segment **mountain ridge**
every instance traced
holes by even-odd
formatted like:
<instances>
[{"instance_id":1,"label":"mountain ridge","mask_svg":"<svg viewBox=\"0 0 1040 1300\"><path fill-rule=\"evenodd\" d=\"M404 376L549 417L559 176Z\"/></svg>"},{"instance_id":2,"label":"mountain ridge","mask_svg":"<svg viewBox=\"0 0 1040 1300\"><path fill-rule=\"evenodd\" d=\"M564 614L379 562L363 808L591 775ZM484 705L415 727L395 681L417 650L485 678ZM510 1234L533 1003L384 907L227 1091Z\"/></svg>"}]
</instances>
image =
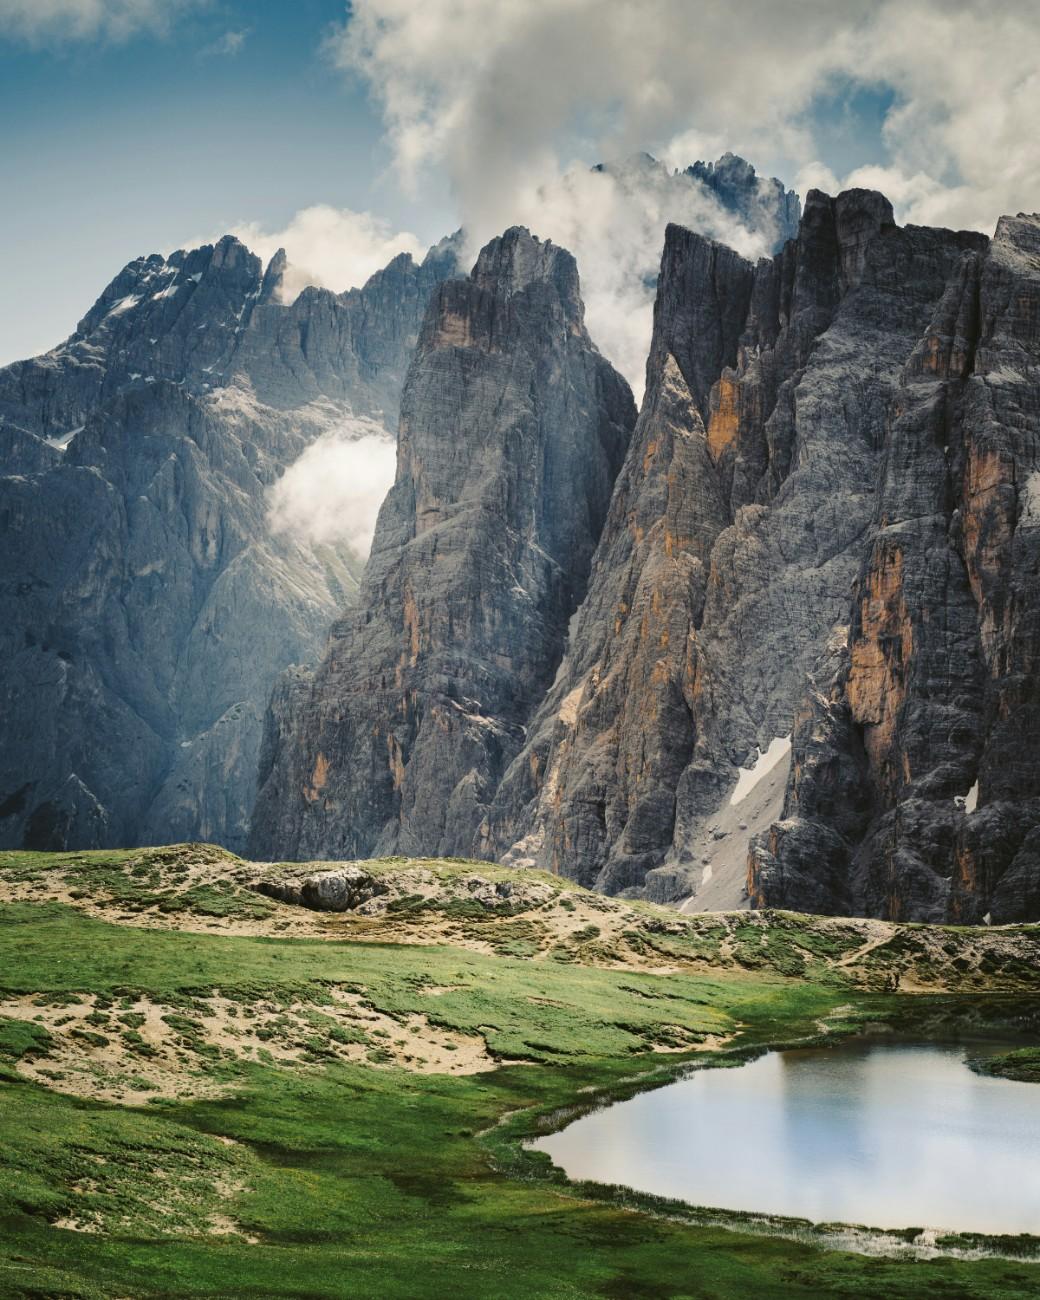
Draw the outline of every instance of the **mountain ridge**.
<instances>
[{"instance_id":1,"label":"mountain ridge","mask_svg":"<svg viewBox=\"0 0 1040 1300\"><path fill-rule=\"evenodd\" d=\"M943 763L936 727L971 728L963 700L933 677L915 723L893 678L876 683L876 669L899 646L885 626L889 578L870 576L890 522L892 492L920 515L931 486L923 467L936 434L913 410L945 403L932 390L913 398L907 384L962 383L983 355L970 340L971 268L997 285L991 317L1029 285L1032 223L1015 218L993 245L979 233L896 226L889 201L873 191L851 190L834 198L810 191L796 237L771 259L749 262L723 245L672 224L666 231L644 402L593 559L588 591L573 617L563 660L472 840L426 841L421 826L402 846L407 853L455 851L559 872L610 893L636 891L697 905L707 835L741 835L750 853L747 881L732 881L730 905L791 906L913 920L1032 918L1029 776L1002 815L970 813L977 828L996 815L999 844L1016 835L1025 857L987 844L957 850L939 834L929 874L904 858L890 869L889 888L872 894L855 885L857 841L837 849L857 817L874 826L891 797L864 755L874 721L853 701L841 791L816 801L816 819L790 820L797 792L806 801L812 778L803 765L814 708L799 701L826 693L824 664L859 656L876 685L855 688L886 711L888 735L920 727ZM996 503L964 526L981 558L967 558L960 615L969 638L975 613L986 581L999 593L1015 532L999 481L1014 483L1014 471L991 468L1032 454L1005 434L998 460L968 471ZM717 829L740 763L751 751L793 731L794 750L783 816L777 823ZM905 852L959 816L951 789L946 813L910 802L897 814ZM850 591L885 591L874 623L881 650L859 649L865 619ZM1028 306L1011 309L1010 327L1028 360L1036 342ZM1018 892L1010 910L991 898L999 875L1009 868ZM915 587L906 618L930 621L932 600ZM424 779L404 749L398 756L400 782ZM1017 653L1028 656L1033 616L1027 610ZM393 851L394 843L377 837L349 851ZM344 846L320 837L307 843L307 856ZM998 860L981 882L969 862ZM1031 385L1026 390L1014 411L1029 417ZM342 806L357 809L364 779ZM962 803L971 782L957 778Z\"/></svg>"},{"instance_id":2,"label":"mountain ridge","mask_svg":"<svg viewBox=\"0 0 1040 1300\"><path fill-rule=\"evenodd\" d=\"M109 284L63 346L0 371L0 518L8 539L0 588L6 623L0 691L14 744L0 769L0 841L54 847L200 836L244 846L257 763L262 791L249 845L254 853L452 852L544 867L611 891L696 905L701 887L730 906L790 906L911 920L1019 920L1040 916L1040 803L1032 741L1040 615L1034 595L1040 510L1037 295L1040 221L1026 214L1001 219L995 237L896 224L884 195L809 192L794 237L757 262L676 223L667 226L639 420L587 331L573 256L517 227L485 246L468 278L457 270L461 233L432 248L421 264L402 254L357 290L306 289L290 303L279 302L284 252L264 265L232 236L193 251L135 259ZM302 451L345 420L399 421L398 480L382 511L358 614L349 612L358 567L344 550L269 532L265 493ZM760 200L781 226L795 215L790 193L733 155L680 172L746 217ZM784 800L755 799L755 824L724 812L740 765L788 735L792 750ZM365 715L368 738L351 758L336 730ZM376 684L365 701L347 681L353 671Z\"/></svg>"},{"instance_id":3,"label":"mountain ridge","mask_svg":"<svg viewBox=\"0 0 1040 1300\"><path fill-rule=\"evenodd\" d=\"M109 284L68 341L43 357L0 370L0 436L5 454L0 486L2 649L0 681L5 737L0 767L0 842L10 845L87 847L202 836L242 846L251 809L262 718L276 677L291 663L316 658L331 619L354 596L359 565L346 546L318 545L267 527L267 490L306 447L354 415L393 419L406 361L429 291L454 265L450 247L431 254L425 267L400 259L359 289L339 296L320 289L287 307L274 301L283 257L265 267L237 239L227 238L191 252L135 259Z\"/></svg>"}]
</instances>

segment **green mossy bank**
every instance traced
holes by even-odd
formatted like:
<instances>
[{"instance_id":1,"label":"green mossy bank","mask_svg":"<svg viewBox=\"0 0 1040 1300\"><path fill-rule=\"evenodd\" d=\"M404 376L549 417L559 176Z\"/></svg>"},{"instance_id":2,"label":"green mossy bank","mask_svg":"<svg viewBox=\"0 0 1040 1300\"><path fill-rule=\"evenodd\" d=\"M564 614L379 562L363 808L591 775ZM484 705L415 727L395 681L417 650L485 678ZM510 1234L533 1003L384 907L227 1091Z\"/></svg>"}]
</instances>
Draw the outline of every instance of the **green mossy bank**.
<instances>
[{"instance_id":1,"label":"green mossy bank","mask_svg":"<svg viewBox=\"0 0 1040 1300\"><path fill-rule=\"evenodd\" d=\"M874 1257L777 1236L683 1222L680 1207L620 1204L616 1193L571 1187L518 1143L565 1108L665 1081L691 1061L706 1065L774 1044L838 1035L871 1024L927 1032L945 1020L1026 1022L1037 1000L1019 984L1005 992L895 994L853 986L832 961L831 940L808 919L779 921L756 947L755 966L715 964L703 947L659 971L581 959L538 960L453 944L224 934L122 923L46 897L25 898L0 906L0 999L40 1009L0 1015L0 1295L24 1297L450 1297L496 1300L514 1297L715 1298L835 1296L1036 1297L1040 1266L1013 1259ZM90 1035L148 1061L149 1044L138 1031L142 998L168 1008L165 1022L211 1095L167 1096L129 1107L63 1091L62 1068L28 1078L26 1064L43 1071L69 1009L89 996L92 1010L80 1029L85 1053L105 1051ZM367 1014L484 1042L499 1066L457 1075L402 1068L373 1036L357 1061L327 1053L320 1025L332 989L363 998ZM246 1018L254 1007L314 1006L317 1029L292 1062L262 1051L252 1059L203 1042L200 1029L214 1001ZM48 860L0 854L0 877L46 872ZM79 856L79 902L91 898L90 855ZM228 888L219 906L234 913L236 888ZM111 857L98 857L99 877L112 871ZM461 940L469 920L453 909Z\"/></svg>"}]
</instances>

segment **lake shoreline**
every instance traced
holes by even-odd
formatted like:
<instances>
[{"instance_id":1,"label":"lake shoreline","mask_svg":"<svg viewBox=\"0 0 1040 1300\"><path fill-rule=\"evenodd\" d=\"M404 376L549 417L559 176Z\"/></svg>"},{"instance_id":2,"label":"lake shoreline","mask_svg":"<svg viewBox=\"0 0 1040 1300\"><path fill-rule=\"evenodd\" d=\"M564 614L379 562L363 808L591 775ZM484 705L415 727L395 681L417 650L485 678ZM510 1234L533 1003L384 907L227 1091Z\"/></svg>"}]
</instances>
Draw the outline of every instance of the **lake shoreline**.
<instances>
[{"instance_id":1,"label":"lake shoreline","mask_svg":"<svg viewBox=\"0 0 1040 1300\"><path fill-rule=\"evenodd\" d=\"M597 1112L717 1069L741 1069L769 1055L867 1047L948 1047L964 1051L963 1070L997 1078L1010 1078L989 1066L1022 1057L1031 1063L1039 1053L1035 1030L1027 1031L1021 1020L1032 1021L1035 1008L998 998L999 1010L987 1023L974 1019L980 1009L975 1003L971 1016L956 1016L954 1007L930 1008L917 1005L905 1023L873 1023L860 1007L861 1023L794 1042L734 1046L640 1076L527 1124L512 1116L513 1139L523 1154L515 1171L523 1177L548 1177L568 1192L682 1222L787 1239L870 1256L1005 1260L1040 1263L1040 1234L1031 1232L998 1232L919 1227L876 1226L837 1216L822 1219L748 1208L735 1208L659 1193L624 1182L569 1175L539 1143ZM1035 1081L1035 1075L1025 1074L1022 1083ZM941 1012L937 1019L928 1012Z\"/></svg>"}]
</instances>

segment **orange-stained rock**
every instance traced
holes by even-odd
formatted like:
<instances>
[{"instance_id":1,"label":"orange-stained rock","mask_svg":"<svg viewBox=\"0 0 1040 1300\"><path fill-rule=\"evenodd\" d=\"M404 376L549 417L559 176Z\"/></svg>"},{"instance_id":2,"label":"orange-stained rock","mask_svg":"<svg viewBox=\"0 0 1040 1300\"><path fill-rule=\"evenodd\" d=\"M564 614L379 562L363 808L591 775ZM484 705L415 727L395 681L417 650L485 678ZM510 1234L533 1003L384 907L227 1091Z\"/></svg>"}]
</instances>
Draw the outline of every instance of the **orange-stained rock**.
<instances>
[{"instance_id":1,"label":"orange-stained rock","mask_svg":"<svg viewBox=\"0 0 1040 1300\"><path fill-rule=\"evenodd\" d=\"M878 779L886 786L891 785L903 758L898 752L898 723L905 694L908 666L913 655L913 632L903 591L903 552L898 546L879 547L872 558L859 600L857 624L851 646L847 690L853 718L863 727L864 744Z\"/></svg>"},{"instance_id":2,"label":"orange-stained rock","mask_svg":"<svg viewBox=\"0 0 1040 1300\"><path fill-rule=\"evenodd\" d=\"M711 408L707 434L708 449L714 461L718 461L723 451L731 447L738 438L740 424L739 389L734 375L726 373L718 381L711 393Z\"/></svg>"},{"instance_id":3,"label":"orange-stained rock","mask_svg":"<svg viewBox=\"0 0 1040 1300\"><path fill-rule=\"evenodd\" d=\"M797 734L788 809L801 814L775 846L759 837L758 896L773 904L821 906L826 909L916 920L971 923L1040 919L1040 520L1040 252L1040 217L1001 218L993 244L962 259L905 369L902 388L891 409L873 547L859 583L847 669L831 674L826 710L817 709L817 740ZM823 860L822 845L836 831L840 879ZM848 811L866 787L870 797L852 816Z\"/></svg>"},{"instance_id":4,"label":"orange-stained rock","mask_svg":"<svg viewBox=\"0 0 1040 1300\"><path fill-rule=\"evenodd\" d=\"M635 417L630 391L584 332L576 266L571 255L517 227L483 249L469 279L446 282L432 299L404 390L396 481L382 510L356 608L334 625L325 659L310 680L272 710L253 831L253 852L262 857L361 857L377 852L465 855L490 852L485 812L503 769L521 747L526 720L554 678L569 620L584 591L593 552ZM299 772L311 772L321 751L322 799L301 798ZM544 771L536 762L525 767L532 782Z\"/></svg>"}]
</instances>

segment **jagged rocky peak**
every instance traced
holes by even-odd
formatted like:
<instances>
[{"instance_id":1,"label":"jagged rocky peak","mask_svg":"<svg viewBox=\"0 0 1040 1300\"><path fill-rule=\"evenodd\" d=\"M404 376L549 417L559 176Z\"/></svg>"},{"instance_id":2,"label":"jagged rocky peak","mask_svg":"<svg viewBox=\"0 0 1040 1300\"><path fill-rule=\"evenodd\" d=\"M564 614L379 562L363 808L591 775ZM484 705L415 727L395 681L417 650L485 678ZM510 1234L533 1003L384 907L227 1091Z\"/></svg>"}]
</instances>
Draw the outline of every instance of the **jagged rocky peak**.
<instances>
[{"instance_id":1,"label":"jagged rocky peak","mask_svg":"<svg viewBox=\"0 0 1040 1300\"><path fill-rule=\"evenodd\" d=\"M274 682L291 663L317 661L330 622L355 594L360 561L345 545L323 543L268 527L268 487L317 439L358 416L395 426L404 375L431 292L455 268L452 240L435 248L420 267L406 257L344 295L314 289L288 305L279 299L286 258L277 254L266 269L240 242L228 236L212 246L134 260L112 281L69 340L46 355L0 369L0 723L0 845L13 847L76 848L205 839L242 849L253 799L262 720Z\"/></svg>"},{"instance_id":2,"label":"jagged rocky peak","mask_svg":"<svg viewBox=\"0 0 1040 1300\"><path fill-rule=\"evenodd\" d=\"M83 424L90 411L128 385L168 380L200 395L223 388L241 390L262 403L278 408L330 398L356 414L371 415L393 428L403 375L430 292L440 280L457 272L458 236L442 240L419 265L403 253L361 287L338 294L321 288L308 288L291 303L282 302L281 286L289 264L281 249L267 267L234 236L227 235L213 245L134 259L114 278L68 340L48 354L0 370L0 420L38 436L58 440Z\"/></svg>"},{"instance_id":3,"label":"jagged rocky peak","mask_svg":"<svg viewBox=\"0 0 1040 1300\"><path fill-rule=\"evenodd\" d=\"M277 301L281 298L283 282L288 268L288 258L284 248L279 248L272 257L264 273L261 287L260 298L262 303Z\"/></svg>"},{"instance_id":4,"label":"jagged rocky peak","mask_svg":"<svg viewBox=\"0 0 1040 1300\"><path fill-rule=\"evenodd\" d=\"M244 294L255 290L262 268L260 260L233 235L226 235L214 245L203 245L191 250L178 250L165 257L157 253L138 258L128 264L103 291L98 300L77 327L76 335L87 336L118 306L120 315L148 301L161 304L181 293L192 294L204 278L221 279L229 292L236 283ZM127 302L128 295L137 301Z\"/></svg>"},{"instance_id":5,"label":"jagged rocky peak","mask_svg":"<svg viewBox=\"0 0 1040 1300\"><path fill-rule=\"evenodd\" d=\"M231 235L216 243L165 257L155 254L132 261L111 281L69 339L48 354L0 369L0 419L40 437L61 440L69 431L82 425L93 408L129 384L166 380L198 388L209 385L228 362L249 306L260 288L262 269L260 261Z\"/></svg>"},{"instance_id":6,"label":"jagged rocky peak","mask_svg":"<svg viewBox=\"0 0 1040 1300\"><path fill-rule=\"evenodd\" d=\"M727 153L714 163L698 161L684 169L671 169L648 152L640 152L618 161L599 164L592 170L610 175L626 194L642 193L648 199L653 198L664 219L704 226L708 234L726 235L715 226L732 226L734 217L743 228L745 236L760 236L767 251L778 251L786 241L797 234L801 210L800 197L776 178L759 177L753 165L736 155ZM723 222L712 221L705 209L704 198L710 199L718 215L729 219Z\"/></svg>"},{"instance_id":7,"label":"jagged rocky peak","mask_svg":"<svg viewBox=\"0 0 1040 1300\"><path fill-rule=\"evenodd\" d=\"M979 237L949 277L945 291L906 365L893 408L868 547L854 589L844 652L817 671L817 685L802 705L794 736L795 760L781 818L752 845L748 884L757 902L916 920L1003 921L1040 918L1040 582L1040 216L1002 217L991 245Z\"/></svg>"},{"instance_id":8,"label":"jagged rocky peak","mask_svg":"<svg viewBox=\"0 0 1040 1300\"><path fill-rule=\"evenodd\" d=\"M165 259L157 253L131 262L106 288L65 347L103 332L111 335L116 346L127 341L135 342L144 325L154 326L161 336L171 331L183 335L205 315L221 326L239 313L248 299L256 296L262 277L262 262L235 237L227 235L213 245L205 245L189 251L178 250ZM180 358L159 358L168 361Z\"/></svg>"},{"instance_id":9,"label":"jagged rocky peak","mask_svg":"<svg viewBox=\"0 0 1040 1300\"><path fill-rule=\"evenodd\" d=\"M727 209L739 215L750 224L759 224L764 218L775 221L777 248L797 233L802 208L796 191L788 190L778 178L759 177L753 165L738 155L726 151L716 162L697 161L685 170L687 174L713 192Z\"/></svg>"},{"instance_id":10,"label":"jagged rocky peak","mask_svg":"<svg viewBox=\"0 0 1040 1300\"><path fill-rule=\"evenodd\" d=\"M327 654L313 678L296 676L280 687L268 719L251 850L261 857L362 856L372 853L471 854L500 775L523 741L525 724L554 677L571 617L585 590L589 567L635 416L629 388L596 350L584 329L576 267L570 254L515 227L483 248L470 277L443 282L430 301L402 397L397 479L383 507L357 606L334 626Z\"/></svg>"},{"instance_id":11,"label":"jagged rocky peak","mask_svg":"<svg viewBox=\"0 0 1040 1300\"><path fill-rule=\"evenodd\" d=\"M577 265L571 253L550 242L535 238L525 227L513 227L481 249L468 280L454 280L444 290L439 301L440 312L428 313L423 327L429 346L459 334L460 340L475 330L475 336L487 336L489 346L506 348L508 335L504 335L500 344L494 342L496 331L495 318L504 315L509 328L516 328L527 319L540 321L545 328L567 328L588 345Z\"/></svg>"},{"instance_id":12,"label":"jagged rocky peak","mask_svg":"<svg viewBox=\"0 0 1040 1300\"><path fill-rule=\"evenodd\" d=\"M559 294L561 303L571 311L580 313L581 307L577 267L572 254L548 241L543 241L535 237L524 227L517 226L509 229L499 238L492 241L481 250L472 271L471 280L478 286L505 299L538 282L552 285Z\"/></svg>"},{"instance_id":13,"label":"jagged rocky peak","mask_svg":"<svg viewBox=\"0 0 1040 1300\"><path fill-rule=\"evenodd\" d=\"M735 365L741 336L744 329L754 285L754 265L727 246L672 222L666 228L654 315L654 326L647 368L648 384L664 375L670 356L675 361L705 424L708 420L711 389L723 367ZM718 294L705 293L706 286L718 284Z\"/></svg>"},{"instance_id":14,"label":"jagged rocky peak","mask_svg":"<svg viewBox=\"0 0 1040 1300\"><path fill-rule=\"evenodd\" d=\"M604 890L644 889L657 898L693 895L693 905L736 906L743 898L748 839L779 814L782 796L759 802L752 823L729 813L738 766L789 733L802 686L837 624L849 622L849 592L866 556L889 424L905 364L962 261L985 242L978 236L895 227L887 200L868 191L851 191L836 198L811 193L796 236L771 260L751 264L723 245L675 225L667 229L657 296L646 395L562 666L495 798L489 817L489 841L496 856L557 870Z\"/></svg>"}]
</instances>

